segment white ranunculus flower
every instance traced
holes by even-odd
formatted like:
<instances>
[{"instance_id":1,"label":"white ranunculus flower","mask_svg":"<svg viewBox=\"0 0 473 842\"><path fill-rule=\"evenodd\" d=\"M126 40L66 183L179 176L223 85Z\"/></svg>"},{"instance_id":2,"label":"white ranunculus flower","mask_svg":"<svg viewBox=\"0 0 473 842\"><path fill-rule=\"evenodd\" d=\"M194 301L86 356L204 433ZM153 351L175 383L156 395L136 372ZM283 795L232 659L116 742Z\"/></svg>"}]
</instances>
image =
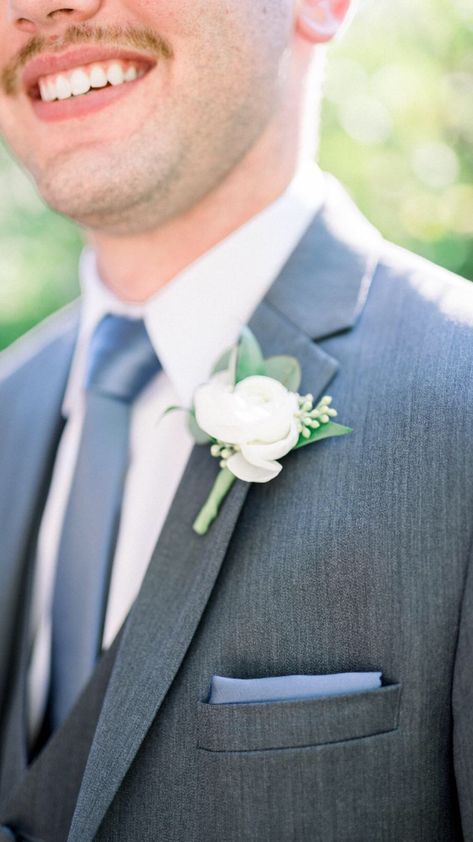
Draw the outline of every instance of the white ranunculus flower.
<instances>
[{"instance_id":1,"label":"white ranunculus flower","mask_svg":"<svg viewBox=\"0 0 473 842\"><path fill-rule=\"evenodd\" d=\"M298 396L275 379L264 376L250 376L239 382L234 388L231 384L229 372L225 371L215 374L209 382L197 388L194 401L196 420L202 430L215 439L239 447L239 451L230 457L227 462L228 469L238 478L250 482L266 482L276 477L282 468L276 460L284 456L295 446L299 435L296 414L299 409Z\"/></svg>"}]
</instances>

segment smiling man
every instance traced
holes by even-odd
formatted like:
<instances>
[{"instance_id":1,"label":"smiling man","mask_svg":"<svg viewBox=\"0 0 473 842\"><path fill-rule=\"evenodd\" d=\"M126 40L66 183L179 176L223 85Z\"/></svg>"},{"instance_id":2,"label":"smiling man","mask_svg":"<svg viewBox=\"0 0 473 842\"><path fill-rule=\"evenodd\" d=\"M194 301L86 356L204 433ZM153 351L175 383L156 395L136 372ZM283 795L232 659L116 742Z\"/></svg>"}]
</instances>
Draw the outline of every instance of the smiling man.
<instances>
[{"instance_id":1,"label":"smiling man","mask_svg":"<svg viewBox=\"0 0 473 842\"><path fill-rule=\"evenodd\" d=\"M312 161L325 46L348 21L350 0L73 0L66 8L54 0L0 0L0 131L50 206L83 225L86 242L80 266L81 298L13 345L0 361L0 840L24 842L294 842L456 842L473 839L473 587L471 549L473 506L473 289L469 283L383 241L332 177L322 174ZM219 389L228 410L202 408L219 430L238 427L231 441L194 446L185 413L164 413L169 406L191 407L195 392L247 322L266 356L290 355L301 365L303 406L261 367L258 380ZM232 455L251 462L252 481L235 480L216 520L204 535L192 527L222 465L229 472ZM309 433L334 418L328 397L309 415L328 390L350 435L289 453L273 467L304 415ZM241 427L251 419L259 433L244 439Z\"/></svg>"}]
</instances>

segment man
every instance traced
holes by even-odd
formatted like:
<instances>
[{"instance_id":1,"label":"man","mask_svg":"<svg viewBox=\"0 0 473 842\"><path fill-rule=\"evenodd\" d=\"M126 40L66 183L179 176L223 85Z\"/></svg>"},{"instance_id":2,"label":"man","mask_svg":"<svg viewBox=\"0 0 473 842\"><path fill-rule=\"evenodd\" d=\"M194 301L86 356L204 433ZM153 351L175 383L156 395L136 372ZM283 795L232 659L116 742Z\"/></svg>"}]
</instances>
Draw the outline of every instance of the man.
<instances>
[{"instance_id":1,"label":"man","mask_svg":"<svg viewBox=\"0 0 473 842\"><path fill-rule=\"evenodd\" d=\"M3 0L0 27L0 129L48 203L84 226L88 242L81 264L82 298L3 353L0 372L0 672L1 704L0 840L165 842L275 840L375 842L473 840L473 592L471 548L473 502L472 379L473 290L468 283L384 242L335 181L311 165L315 93L319 90L324 45L339 32L350 10L349 0L134 0L73 0L65 7L55 0ZM219 469L207 446L192 446L184 413L162 414L169 405L191 406L193 393L247 322L267 355L290 354L302 364L302 394L330 395L350 435L289 453L279 477L266 483L236 481L208 533L199 536L191 528ZM341 682L335 694L309 689L320 679ZM378 683L357 691L352 682L376 675Z\"/></svg>"}]
</instances>

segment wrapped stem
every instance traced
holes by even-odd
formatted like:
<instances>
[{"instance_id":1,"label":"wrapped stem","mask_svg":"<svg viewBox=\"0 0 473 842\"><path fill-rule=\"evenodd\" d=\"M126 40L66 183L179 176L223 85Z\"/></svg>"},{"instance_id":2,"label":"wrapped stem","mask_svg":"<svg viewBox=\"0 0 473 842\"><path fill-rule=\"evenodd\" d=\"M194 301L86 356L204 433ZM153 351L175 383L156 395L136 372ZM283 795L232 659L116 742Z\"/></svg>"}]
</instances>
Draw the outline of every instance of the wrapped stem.
<instances>
[{"instance_id":1,"label":"wrapped stem","mask_svg":"<svg viewBox=\"0 0 473 842\"><path fill-rule=\"evenodd\" d=\"M197 534L202 535L206 534L210 526L217 517L221 504L230 490L236 478L228 468L222 468L218 474L208 498L198 515L193 525L193 529Z\"/></svg>"}]
</instances>

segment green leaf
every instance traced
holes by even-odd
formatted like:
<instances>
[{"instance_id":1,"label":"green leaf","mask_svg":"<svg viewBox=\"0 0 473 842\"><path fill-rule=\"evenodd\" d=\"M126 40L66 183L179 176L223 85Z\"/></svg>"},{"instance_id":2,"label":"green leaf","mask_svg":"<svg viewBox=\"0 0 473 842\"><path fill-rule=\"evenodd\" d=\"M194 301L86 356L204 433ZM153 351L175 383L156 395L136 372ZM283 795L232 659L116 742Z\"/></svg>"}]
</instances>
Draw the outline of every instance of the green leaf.
<instances>
[{"instance_id":1,"label":"green leaf","mask_svg":"<svg viewBox=\"0 0 473 842\"><path fill-rule=\"evenodd\" d=\"M245 326L241 332L238 348L235 378L235 385L247 377L254 375L264 375L266 370L263 355L260 347L255 337L249 328Z\"/></svg>"},{"instance_id":2,"label":"green leaf","mask_svg":"<svg viewBox=\"0 0 473 842\"><path fill-rule=\"evenodd\" d=\"M159 424L164 418L165 417L172 412L180 410L181 411L188 412L190 411L186 408L178 405L172 405L167 408L162 414L156 423Z\"/></svg>"},{"instance_id":3,"label":"green leaf","mask_svg":"<svg viewBox=\"0 0 473 842\"><path fill-rule=\"evenodd\" d=\"M301 434L298 441L293 449L297 449L306 445L311 444L320 440L332 437L345 435L352 432L352 428L350 428L334 422L328 422L313 430L309 438L306 438Z\"/></svg>"},{"instance_id":4,"label":"green leaf","mask_svg":"<svg viewBox=\"0 0 473 842\"><path fill-rule=\"evenodd\" d=\"M213 375L221 371L224 371L228 369L230 365L231 355L234 347L230 347L221 355L215 364L212 370L211 374Z\"/></svg>"},{"instance_id":5,"label":"green leaf","mask_svg":"<svg viewBox=\"0 0 473 842\"><path fill-rule=\"evenodd\" d=\"M229 370L230 374L230 381L234 386L235 382L235 377L238 347L236 346L232 346L221 355L217 361L212 371L211 376L223 371Z\"/></svg>"},{"instance_id":6,"label":"green leaf","mask_svg":"<svg viewBox=\"0 0 473 842\"><path fill-rule=\"evenodd\" d=\"M297 359L293 357L280 355L282 356L273 356L265 360L266 375L279 381L290 391L297 392L299 388L301 380L301 372L300 365Z\"/></svg>"},{"instance_id":7,"label":"green leaf","mask_svg":"<svg viewBox=\"0 0 473 842\"><path fill-rule=\"evenodd\" d=\"M213 440L209 435L200 428L197 422L194 411L189 411L188 422L188 427L189 431L197 444L207 444Z\"/></svg>"},{"instance_id":8,"label":"green leaf","mask_svg":"<svg viewBox=\"0 0 473 842\"><path fill-rule=\"evenodd\" d=\"M174 405L168 407L163 413L158 420L158 425L163 418L172 412L179 410L187 413L188 417L187 423L189 431L197 444L207 444L213 440L210 436L201 429L197 423L194 411L178 405Z\"/></svg>"}]
</instances>

